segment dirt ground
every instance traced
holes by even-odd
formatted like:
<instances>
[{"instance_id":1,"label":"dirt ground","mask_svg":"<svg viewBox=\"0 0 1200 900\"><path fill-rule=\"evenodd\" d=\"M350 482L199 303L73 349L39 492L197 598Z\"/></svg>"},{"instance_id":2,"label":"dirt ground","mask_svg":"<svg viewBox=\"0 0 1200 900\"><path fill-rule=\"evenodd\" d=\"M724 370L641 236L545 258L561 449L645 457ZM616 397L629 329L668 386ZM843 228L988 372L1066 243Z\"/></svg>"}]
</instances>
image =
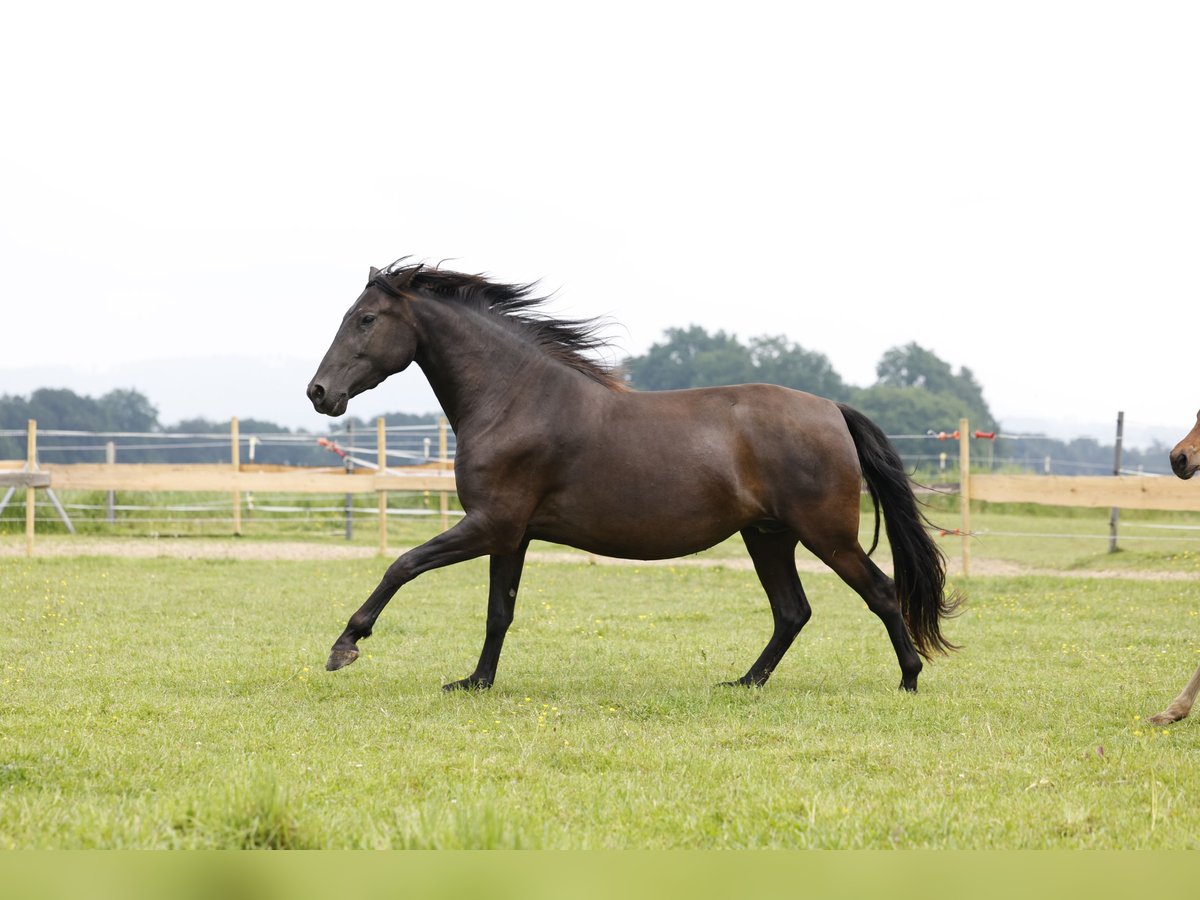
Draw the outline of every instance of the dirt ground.
<instances>
[{"instance_id":1,"label":"dirt ground","mask_svg":"<svg viewBox=\"0 0 1200 900\"><path fill-rule=\"evenodd\" d=\"M38 558L85 556L107 556L127 558L227 559L234 560L298 560L381 559L376 547L340 544L334 542L264 541L230 538L116 538L85 536L47 536L36 538L33 555ZM1175 572L1101 571L1070 571L1024 567L1008 561L972 558L971 575L979 576L1053 575L1064 577L1163 580L1195 580L1194 574ZM739 570L753 570L749 558L720 559L701 556L659 561L622 560L567 551L537 550L528 553L528 560L535 562L586 562L594 565L716 567ZM24 536L0 536L0 559L24 558L27 553ZM811 559L797 559L797 568L801 573L829 571L822 563ZM952 577L961 574L961 558L951 554L947 561L947 573ZM386 559L394 558L408 548L391 547ZM881 567L890 573L889 559L878 560Z\"/></svg>"}]
</instances>

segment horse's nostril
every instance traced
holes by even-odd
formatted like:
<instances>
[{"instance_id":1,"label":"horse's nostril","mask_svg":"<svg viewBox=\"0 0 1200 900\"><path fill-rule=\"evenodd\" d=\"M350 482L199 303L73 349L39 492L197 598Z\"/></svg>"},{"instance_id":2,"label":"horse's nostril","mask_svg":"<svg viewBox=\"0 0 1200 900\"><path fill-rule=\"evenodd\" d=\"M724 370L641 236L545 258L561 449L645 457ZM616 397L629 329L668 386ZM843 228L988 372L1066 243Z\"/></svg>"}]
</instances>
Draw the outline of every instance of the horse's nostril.
<instances>
[{"instance_id":1,"label":"horse's nostril","mask_svg":"<svg viewBox=\"0 0 1200 900\"><path fill-rule=\"evenodd\" d=\"M323 386L317 383L312 383L308 389L308 395L311 401L317 403L323 400L326 392Z\"/></svg>"}]
</instances>

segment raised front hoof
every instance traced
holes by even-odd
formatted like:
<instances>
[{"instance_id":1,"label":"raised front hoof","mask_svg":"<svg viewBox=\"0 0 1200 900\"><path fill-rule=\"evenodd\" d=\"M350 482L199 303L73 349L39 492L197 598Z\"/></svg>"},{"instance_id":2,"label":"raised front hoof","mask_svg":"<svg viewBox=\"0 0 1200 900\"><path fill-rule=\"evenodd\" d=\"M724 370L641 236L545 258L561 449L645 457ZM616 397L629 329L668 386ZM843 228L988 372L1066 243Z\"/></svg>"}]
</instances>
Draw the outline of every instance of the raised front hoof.
<instances>
[{"instance_id":1,"label":"raised front hoof","mask_svg":"<svg viewBox=\"0 0 1200 900\"><path fill-rule=\"evenodd\" d=\"M1158 725L1167 725L1181 720L1187 716L1187 712L1182 712L1173 705L1162 712L1152 716L1148 720L1150 723Z\"/></svg>"},{"instance_id":2,"label":"raised front hoof","mask_svg":"<svg viewBox=\"0 0 1200 900\"><path fill-rule=\"evenodd\" d=\"M334 645L326 664L327 671L335 671L343 668L354 662L359 656L359 650L356 646L344 647Z\"/></svg>"},{"instance_id":3,"label":"raised front hoof","mask_svg":"<svg viewBox=\"0 0 1200 900\"><path fill-rule=\"evenodd\" d=\"M490 689L493 681L469 677L443 685L443 691L447 692L468 691L484 691Z\"/></svg>"}]
</instances>

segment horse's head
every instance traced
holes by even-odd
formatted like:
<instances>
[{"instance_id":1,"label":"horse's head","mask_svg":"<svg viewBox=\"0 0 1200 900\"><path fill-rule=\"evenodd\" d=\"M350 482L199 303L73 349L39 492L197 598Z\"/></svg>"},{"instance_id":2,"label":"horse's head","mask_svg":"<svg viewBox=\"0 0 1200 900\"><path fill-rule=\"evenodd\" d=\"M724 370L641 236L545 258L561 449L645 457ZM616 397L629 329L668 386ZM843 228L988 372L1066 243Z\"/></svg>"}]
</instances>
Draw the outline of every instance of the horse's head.
<instances>
[{"instance_id":1,"label":"horse's head","mask_svg":"<svg viewBox=\"0 0 1200 900\"><path fill-rule=\"evenodd\" d=\"M414 266L394 278L372 266L367 286L346 314L329 348L307 388L307 394L318 412L335 417L345 413L349 399L378 385L389 376L405 369L414 359L417 349L417 334L406 288L421 266Z\"/></svg>"},{"instance_id":2,"label":"horse's head","mask_svg":"<svg viewBox=\"0 0 1200 900\"><path fill-rule=\"evenodd\" d=\"M1170 452L1170 463L1175 474L1182 479L1190 479L1200 467L1200 413L1197 413L1197 423L1192 429Z\"/></svg>"}]
</instances>

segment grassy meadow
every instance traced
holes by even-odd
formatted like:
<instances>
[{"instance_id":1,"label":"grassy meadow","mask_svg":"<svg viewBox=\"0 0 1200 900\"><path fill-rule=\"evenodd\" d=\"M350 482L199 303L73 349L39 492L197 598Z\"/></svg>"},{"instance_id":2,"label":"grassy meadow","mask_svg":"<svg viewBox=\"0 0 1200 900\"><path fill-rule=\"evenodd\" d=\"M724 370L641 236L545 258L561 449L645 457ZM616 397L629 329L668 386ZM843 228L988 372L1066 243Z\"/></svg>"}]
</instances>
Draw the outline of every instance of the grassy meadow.
<instances>
[{"instance_id":1,"label":"grassy meadow","mask_svg":"<svg viewBox=\"0 0 1200 900\"><path fill-rule=\"evenodd\" d=\"M483 694L444 694L439 685L471 671L482 641L487 565L478 561L423 575L393 600L354 666L333 674L322 670L328 647L383 571L380 559L310 561L0 556L0 591L5 613L0 670L0 848L1192 848L1200 846L1199 722L1152 728L1143 717L1164 707L1200 660L1200 593L1189 578L1196 560L1186 539L1110 554L1096 536L1053 539L1036 536L1065 526L1051 517L980 511L973 526L1034 536L977 539L974 561L1021 559L1029 572L968 579L969 606L946 630L964 649L925 667L917 696L898 692L899 670L881 623L829 573L803 575L815 616L765 689L715 687L742 674L769 636L770 610L736 540L709 551L710 565L599 566L556 556L529 563L495 689ZM1066 526L1107 535L1107 516L1067 517Z\"/></svg>"}]
</instances>

